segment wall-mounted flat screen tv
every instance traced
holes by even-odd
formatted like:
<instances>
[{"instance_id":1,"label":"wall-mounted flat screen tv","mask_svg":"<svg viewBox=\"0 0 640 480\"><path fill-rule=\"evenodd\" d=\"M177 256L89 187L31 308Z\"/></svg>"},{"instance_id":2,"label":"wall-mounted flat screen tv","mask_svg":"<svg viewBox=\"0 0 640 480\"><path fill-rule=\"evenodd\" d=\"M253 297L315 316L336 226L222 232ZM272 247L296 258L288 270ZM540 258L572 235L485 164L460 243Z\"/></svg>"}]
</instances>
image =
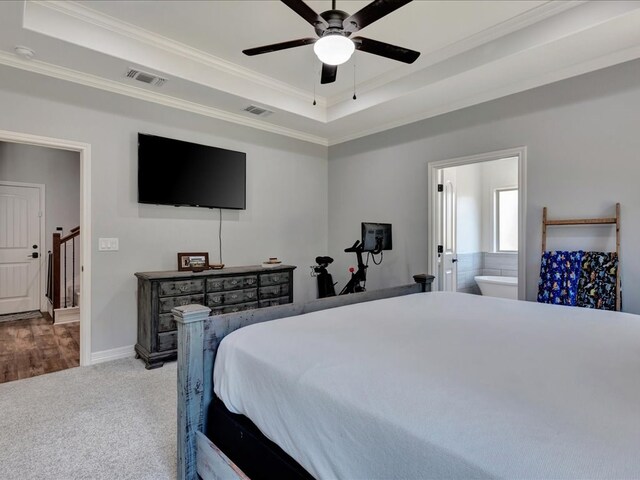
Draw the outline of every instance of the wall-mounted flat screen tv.
<instances>
[{"instance_id":1,"label":"wall-mounted flat screen tv","mask_svg":"<svg viewBox=\"0 0 640 480\"><path fill-rule=\"evenodd\" d=\"M232 209L246 209L246 157L245 153L139 133L138 138L138 203Z\"/></svg>"}]
</instances>

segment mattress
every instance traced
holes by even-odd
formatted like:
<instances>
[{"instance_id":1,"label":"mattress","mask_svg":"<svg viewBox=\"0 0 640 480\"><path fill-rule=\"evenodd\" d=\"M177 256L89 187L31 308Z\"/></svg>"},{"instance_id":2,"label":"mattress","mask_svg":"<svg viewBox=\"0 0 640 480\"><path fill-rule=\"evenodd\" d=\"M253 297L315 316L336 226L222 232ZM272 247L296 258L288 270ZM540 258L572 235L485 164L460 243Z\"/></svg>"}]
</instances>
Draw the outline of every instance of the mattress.
<instances>
[{"instance_id":1,"label":"mattress","mask_svg":"<svg viewBox=\"0 0 640 480\"><path fill-rule=\"evenodd\" d=\"M214 391L230 411L244 415L317 479L504 478L587 478L628 479L640 477L640 316L453 293L423 293L353 305L247 326L225 337L218 351L214 371Z\"/></svg>"}]
</instances>

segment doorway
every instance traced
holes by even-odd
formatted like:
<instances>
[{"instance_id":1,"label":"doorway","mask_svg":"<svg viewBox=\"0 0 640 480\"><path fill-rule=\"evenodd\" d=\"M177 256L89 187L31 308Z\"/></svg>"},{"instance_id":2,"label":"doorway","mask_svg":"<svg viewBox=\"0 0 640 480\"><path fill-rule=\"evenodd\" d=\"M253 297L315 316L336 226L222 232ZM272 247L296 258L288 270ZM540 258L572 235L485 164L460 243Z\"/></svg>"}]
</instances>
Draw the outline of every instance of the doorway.
<instances>
[{"instance_id":1,"label":"doorway","mask_svg":"<svg viewBox=\"0 0 640 480\"><path fill-rule=\"evenodd\" d=\"M0 171L0 266L0 327L5 327L0 332L4 346L13 341L13 350L19 344L26 348L20 358L21 368L30 370L30 374L21 374L21 378L80 365L91 365L90 326L91 299L90 290L90 247L91 243L90 218L90 145L80 143L0 130L0 149L14 154L22 149L30 154L20 157L21 162L37 151L48 151L51 158L50 166L4 162ZM55 236L64 243L68 240L66 262L64 249L60 250L61 273L67 270L67 279L58 281L59 303L67 302L67 307L83 307L62 309L55 323L51 321L52 308L51 255ZM44 182L30 183L17 176L29 168L36 179L47 173L65 177L67 183L62 187L62 196ZM7 365L7 354L0 358L0 383L15 371ZM63 169L63 158L72 158L75 170L73 175ZM75 191L75 215L71 210L64 194L73 196ZM45 334L48 328L61 338L45 337L36 340L36 335ZM58 358L47 358L56 344L60 351ZM35 346L23 343L32 340Z\"/></svg>"},{"instance_id":2,"label":"doorway","mask_svg":"<svg viewBox=\"0 0 640 480\"><path fill-rule=\"evenodd\" d=\"M526 147L505 150L429 163L429 216L430 236L429 269L436 277L434 285L439 291L445 291L492 295L497 291L501 297L503 292L511 298L525 299L525 237L524 233L526 204Z\"/></svg>"}]
</instances>

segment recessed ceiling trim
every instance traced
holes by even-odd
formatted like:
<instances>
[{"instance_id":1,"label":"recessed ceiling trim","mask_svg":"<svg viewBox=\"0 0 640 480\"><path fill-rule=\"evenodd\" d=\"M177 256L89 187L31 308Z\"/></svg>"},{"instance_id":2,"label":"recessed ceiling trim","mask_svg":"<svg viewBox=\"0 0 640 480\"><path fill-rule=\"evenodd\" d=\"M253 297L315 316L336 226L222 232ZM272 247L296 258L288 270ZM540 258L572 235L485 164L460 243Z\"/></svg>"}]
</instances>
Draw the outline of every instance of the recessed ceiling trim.
<instances>
[{"instance_id":1,"label":"recessed ceiling trim","mask_svg":"<svg viewBox=\"0 0 640 480\"><path fill-rule=\"evenodd\" d=\"M144 66L174 77L182 78L212 88L272 106L285 105L293 113L323 122L325 109L311 108L313 97L311 93L250 70L157 34L126 23L72 2L33 0L25 3L23 27L29 30L94 50ZM324 107L326 100L321 97L316 97L317 104ZM128 43L131 48L124 48Z\"/></svg>"},{"instance_id":2,"label":"recessed ceiling trim","mask_svg":"<svg viewBox=\"0 0 640 480\"><path fill-rule=\"evenodd\" d=\"M434 65L507 35L532 25L541 21L587 2L587 0L570 0L560 2L550 1L507 20L430 53L424 55L420 60L423 70ZM395 69L364 82L357 84L357 90L361 95L380 88L407 75L400 69ZM353 93L351 90L346 90L326 99L327 109L343 102L350 100Z\"/></svg>"},{"instance_id":3,"label":"recessed ceiling trim","mask_svg":"<svg viewBox=\"0 0 640 480\"><path fill-rule=\"evenodd\" d=\"M171 39L88 8L72 1L48 0L30 0L25 6L33 5L55 11L117 34L148 45L202 64L214 69L230 74L290 96L311 103L314 98L313 94L305 90L296 88L284 82L279 81L251 70ZM326 99L321 96L316 96L316 101L319 106L326 106Z\"/></svg>"},{"instance_id":4,"label":"recessed ceiling trim","mask_svg":"<svg viewBox=\"0 0 640 480\"><path fill-rule=\"evenodd\" d=\"M336 145L427 119L518 93L573 77L609 67L635 59L640 58L640 45L619 51L591 60L574 65L540 76L492 90L479 93L456 102L450 102L435 108L402 118L398 120L347 135L328 139L328 146Z\"/></svg>"},{"instance_id":5,"label":"recessed ceiling trim","mask_svg":"<svg viewBox=\"0 0 640 480\"><path fill-rule=\"evenodd\" d=\"M273 133L324 146L328 146L328 139L296 130L264 122L241 115L232 113L219 109L133 86L59 66L39 61L32 60L28 61L11 54L0 52L0 64L32 72L102 90L193 113Z\"/></svg>"}]
</instances>

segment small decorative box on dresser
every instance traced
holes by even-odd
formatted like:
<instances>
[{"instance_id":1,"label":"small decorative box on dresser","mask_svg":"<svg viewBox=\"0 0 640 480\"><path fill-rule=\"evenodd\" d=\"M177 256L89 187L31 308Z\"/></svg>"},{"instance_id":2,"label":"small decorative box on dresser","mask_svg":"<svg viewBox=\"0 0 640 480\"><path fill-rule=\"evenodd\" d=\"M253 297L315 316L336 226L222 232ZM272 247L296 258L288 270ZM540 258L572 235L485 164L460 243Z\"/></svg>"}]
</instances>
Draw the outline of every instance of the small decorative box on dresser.
<instances>
[{"instance_id":1,"label":"small decorative box on dresser","mask_svg":"<svg viewBox=\"0 0 640 480\"><path fill-rule=\"evenodd\" d=\"M177 330L171 311L174 307L190 304L201 304L210 307L213 315L278 305L293 302L293 271L296 266L280 265L269 269L258 266L235 267L199 272L182 272L176 271L154 272L139 272L135 274L138 279L138 338L135 350L138 357L144 360L148 369L162 366L166 360L176 359Z\"/></svg>"}]
</instances>

